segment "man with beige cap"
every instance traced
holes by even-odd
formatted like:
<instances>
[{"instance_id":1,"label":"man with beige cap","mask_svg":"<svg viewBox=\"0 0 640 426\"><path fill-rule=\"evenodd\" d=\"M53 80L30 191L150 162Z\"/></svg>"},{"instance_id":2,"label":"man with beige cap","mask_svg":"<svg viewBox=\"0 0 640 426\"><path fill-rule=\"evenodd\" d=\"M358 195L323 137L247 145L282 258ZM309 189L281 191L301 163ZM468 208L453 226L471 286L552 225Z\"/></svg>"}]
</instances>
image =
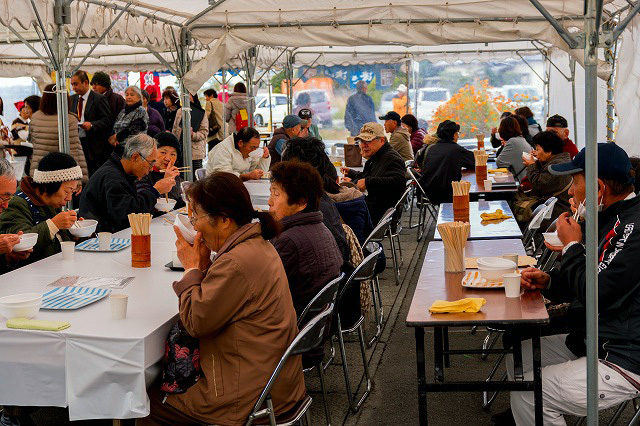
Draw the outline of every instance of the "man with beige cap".
<instances>
[{"instance_id":1,"label":"man with beige cap","mask_svg":"<svg viewBox=\"0 0 640 426\"><path fill-rule=\"evenodd\" d=\"M377 224L387 209L392 208L400 198L405 188L405 165L401 156L387 142L383 126L377 123L370 122L365 124L355 138L361 149L362 155L367 161L362 172L358 172L345 167L341 168L342 173L357 185L358 189L363 192L367 191L366 200L373 224Z\"/></svg>"}]
</instances>

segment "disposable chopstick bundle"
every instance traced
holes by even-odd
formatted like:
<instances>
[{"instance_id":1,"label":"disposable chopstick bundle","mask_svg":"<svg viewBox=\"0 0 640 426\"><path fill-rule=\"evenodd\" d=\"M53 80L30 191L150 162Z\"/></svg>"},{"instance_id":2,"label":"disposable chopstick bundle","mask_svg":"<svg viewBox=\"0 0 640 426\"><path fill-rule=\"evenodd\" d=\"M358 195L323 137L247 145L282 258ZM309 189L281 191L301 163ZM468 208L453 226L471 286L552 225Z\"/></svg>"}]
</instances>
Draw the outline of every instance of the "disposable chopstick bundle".
<instances>
[{"instance_id":1,"label":"disposable chopstick bundle","mask_svg":"<svg viewBox=\"0 0 640 426\"><path fill-rule=\"evenodd\" d=\"M461 196L468 195L470 191L471 183L467 181L454 181L452 182L453 194L455 196Z\"/></svg>"},{"instance_id":2,"label":"disposable chopstick bundle","mask_svg":"<svg viewBox=\"0 0 640 426\"><path fill-rule=\"evenodd\" d=\"M478 149L474 150L475 164L478 166L486 166L489 157L489 153L488 155L485 150L476 150Z\"/></svg>"},{"instance_id":3,"label":"disposable chopstick bundle","mask_svg":"<svg viewBox=\"0 0 640 426\"><path fill-rule=\"evenodd\" d=\"M147 213L139 214L128 214L129 221L132 231L132 235L150 235L150 230L151 214Z\"/></svg>"},{"instance_id":4,"label":"disposable chopstick bundle","mask_svg":"<svg viewBox=\"0 0 640 426\"><path fill-rule=\"evenodd\" d=\"M450 272L460 272L464 271L464 250L470 229L470 224L465 222L449 222L445 223L442 223L437 226L445 248L445 271Z\"/></svg>"}]
</instances>

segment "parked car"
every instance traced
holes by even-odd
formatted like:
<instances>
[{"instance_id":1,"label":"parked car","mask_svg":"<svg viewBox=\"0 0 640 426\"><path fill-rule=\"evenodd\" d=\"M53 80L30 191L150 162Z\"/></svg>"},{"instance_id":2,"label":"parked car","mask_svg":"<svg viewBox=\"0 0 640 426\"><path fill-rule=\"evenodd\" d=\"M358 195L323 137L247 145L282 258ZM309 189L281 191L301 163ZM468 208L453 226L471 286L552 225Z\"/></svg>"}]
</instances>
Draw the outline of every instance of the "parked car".
<instances>
[{"instance_id":1,"label":"parked car","mask_svg":"<svg viewBox=\"0 0 640 426\"><path fill-rule=\"evenodd\" d=\"M294 93L294 113L297 113L301 109L307 107L311 109L314 116L314 123L324 127L332 127L331 95L328 91L320 89L312 89L310 90L302 90Z\"/></svg>"},{"instance_id":2,"label":"parked car","mask_svg":"<svg viewBox=\"0 0 640 426\"><path fill-rule=\"evenodd\" d=\"M256 108L254 114L254 120L257 127L261 127L266 126L269 122L271 116L273 120L272 127L279 126L284 118L287 114L287 101L288 103L287 95L281 94L271 94L271 109L268 95L257 94L256 99Z\"/></svg>"},{"instance_id":3,"label":"parked car","mask_svg":"<svg viewBox=\"0 0 640 426\"><path fill-rule=\"evenodd\" d=\"M429 122L432 120L433 115L439 106L448 101L451 97L450 91L444 88L430 87L419 89L418 109L417 114L418 119L423 119Z\"/></svg>"}]
</instances>

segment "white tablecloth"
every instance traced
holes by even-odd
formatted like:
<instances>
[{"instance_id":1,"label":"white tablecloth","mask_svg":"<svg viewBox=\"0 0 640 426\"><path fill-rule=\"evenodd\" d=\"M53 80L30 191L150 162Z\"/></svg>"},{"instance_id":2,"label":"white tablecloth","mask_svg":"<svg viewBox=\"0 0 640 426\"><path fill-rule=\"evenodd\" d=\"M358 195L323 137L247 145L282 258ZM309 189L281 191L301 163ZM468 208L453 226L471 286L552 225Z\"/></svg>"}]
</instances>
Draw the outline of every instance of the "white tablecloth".
<instances>
[{"instance_id":1,"label":"white tablecloth","mask_svg":"<svg viewBox=\"0 0 640 426\"><path fill-rule=\"evenodd\" d=\"M60 332L45 332L7 329L3 320L0 324L0 405L69 407L70 420L108 418L118 419L144 417L150 412L146 389L158 375L166 338L171 325L177 320L178 302L170 284L181 277L181 273L168 270L163 266L171 260L175 241L174 229L159 217L152 221L152 264L150 268L137 269L131 267L130 248L114 253L84 252L76 251L74 260L66 261L58 254L0 277L0 296L26 292L43 292L52 288L46 286L63 275L110 277L131 276L136 278L123 289L112 292L129 294L127 316L126 320L111 320L110 301L106 298L81 309L69 311L40 311L36 319L69 321L72 327ZM130 229L114 235L123 238L130 238Z\"/></svg>"}]
</instances>

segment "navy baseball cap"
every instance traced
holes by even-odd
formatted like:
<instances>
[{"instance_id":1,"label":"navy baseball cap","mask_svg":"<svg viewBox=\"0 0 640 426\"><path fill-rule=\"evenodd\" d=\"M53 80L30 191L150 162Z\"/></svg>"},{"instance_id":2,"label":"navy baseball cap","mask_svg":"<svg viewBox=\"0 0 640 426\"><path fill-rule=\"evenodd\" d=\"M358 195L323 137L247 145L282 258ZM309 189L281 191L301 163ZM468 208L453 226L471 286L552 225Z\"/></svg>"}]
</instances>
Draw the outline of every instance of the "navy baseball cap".
<instances>
[{"instance_id":1,"label":"navy baseball cap","mask_svg":"<svg viewBox=\"0 0 640 426\"><path fill-rule=\"evenodd\" d=\"M296 115L287 115L283 120L282 124L285 129L289 129L294 127L298 125L305 126L306 126L307 122L307 121L302 119Z\"/></svg>"},{"instance_id":2,"label":"navy baseball cap","mask_svg":"<svg viewBox=\"0 0 640 426\"><path fill-rule=\"evenodd\" d=\"M598 143L597 151L598 159L598 177L602 179L609 179L624 184L632 184L635 180L630 173L632 166L629 158L626 152L620 147L614 143ZM585 171L586 149L585 147L569 162L558 164L550 165L549 168L550 173L556 175L566 175L579 173Z\"/></svg>"},{"instance_id":3,"label":"navy baseball cap","mask_svg":"<svg viewBox=\"0 0 640 426\"><path fill-rule=\"evenodd\" d=\"M381 116L377 117L381 120L393 120L399 123L401 122L401 118L399 114L397 112L393 111L389 111L383 116Z\"/></svg>"}]
</instances>

